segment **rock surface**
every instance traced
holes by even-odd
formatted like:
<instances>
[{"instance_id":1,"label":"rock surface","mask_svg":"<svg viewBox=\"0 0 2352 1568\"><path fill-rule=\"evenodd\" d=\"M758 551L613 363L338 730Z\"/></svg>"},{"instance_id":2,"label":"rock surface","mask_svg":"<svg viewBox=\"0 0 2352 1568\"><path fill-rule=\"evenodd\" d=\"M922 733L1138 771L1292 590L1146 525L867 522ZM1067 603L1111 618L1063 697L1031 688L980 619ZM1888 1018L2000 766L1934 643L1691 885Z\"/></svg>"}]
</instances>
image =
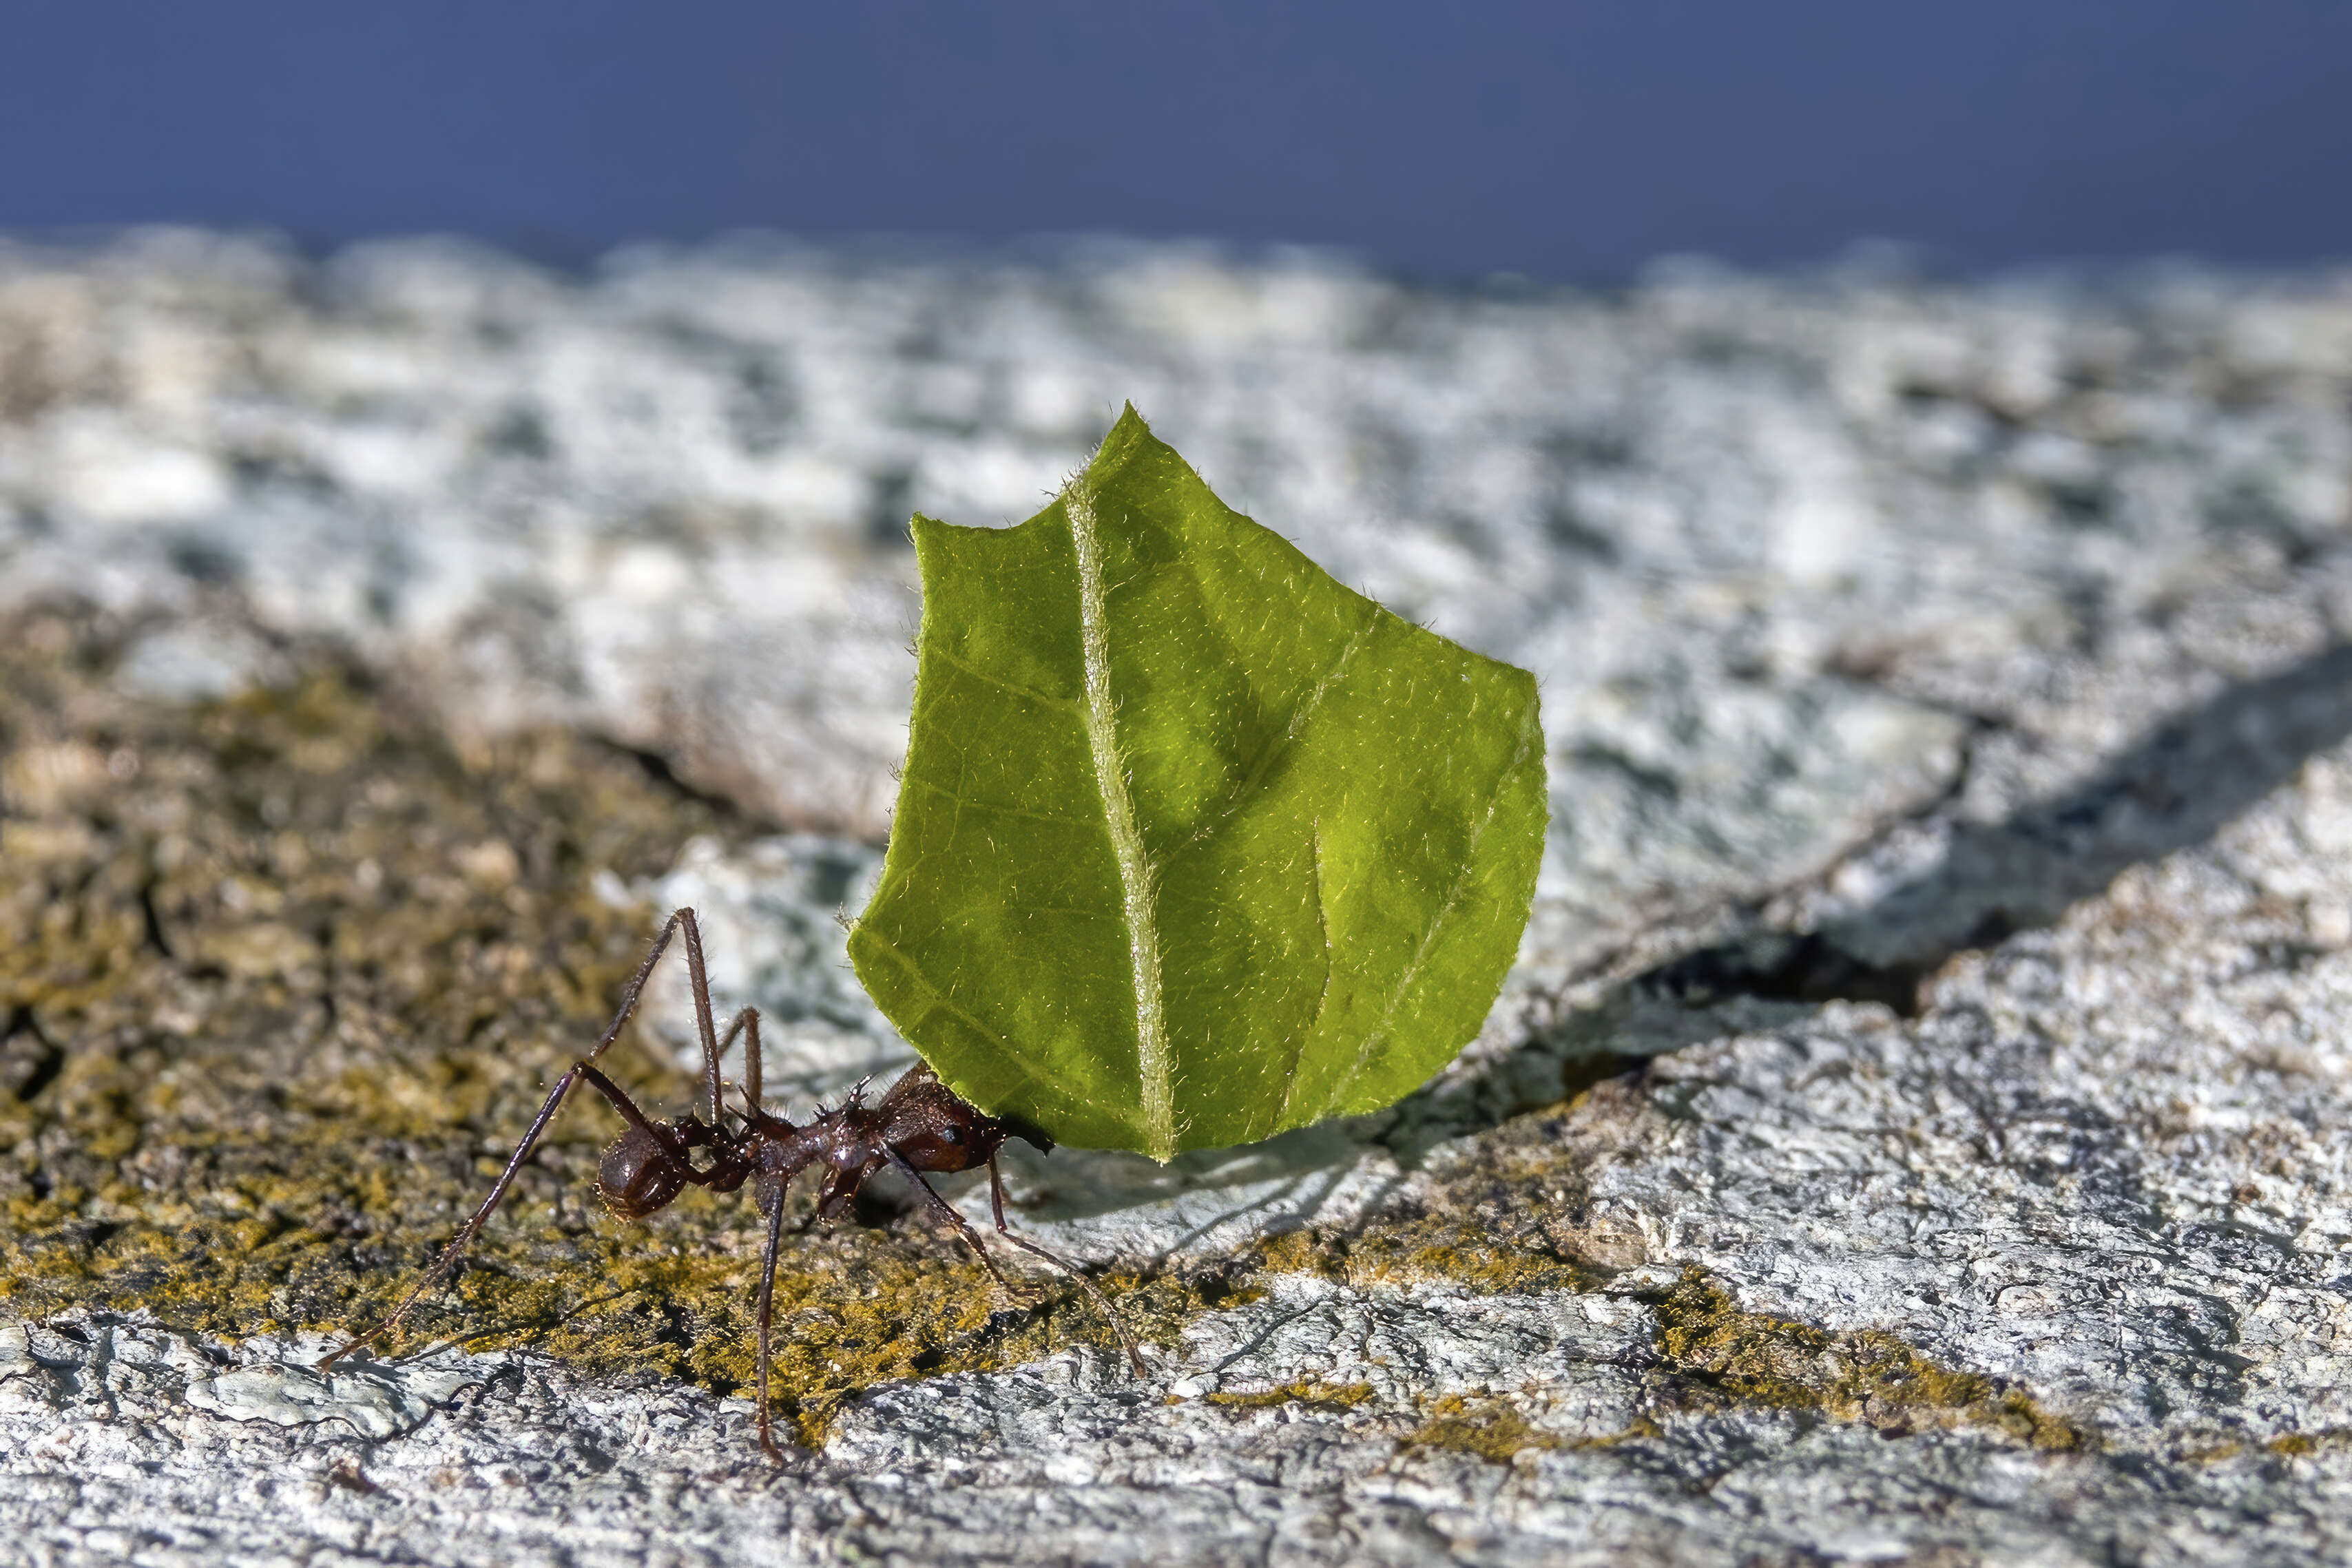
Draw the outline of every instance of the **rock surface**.
<instances>
[{"instance_id":1,"label":"rock surface","mask_svg":"<svg viewBox=\"0 0 2352 1568\"><path fill-rule=\"evenodd\" d=\"M0 611L13 631L0 845L10 909L2 1284L0 1518L37 1563L255 1561L2293 1562L2352 1555L2352 288L2152 277L2102 290L1666 276L1622 298L1433 296L1333 268L1136 249L1035 268L863 264L795 252L634 256L580 283L446 246L383 246L313 267L250 243L172 234L0 260ZM1522 962L1480 1041L1394 1113L1167 1166L1063 1151L1012 1172L1025 1230L1110 1270L1156 1376L1125 1378L1082 1297L1007 1311L919 1224L811 1242L794 1285L800 1449L780 1474L758 1458L740 1393L741 1215L670 1215L643 1234L584 1214L585 1126L529 1173L511 1235L461 1307L509 1316L503 1349L403 1352L324 1383L305 1363L447 1228L667 904L703 908L722 999L768 1010L787 1103L907 1060L841 967L833 909L863 901L901 742L915 594L902 513L1011 521L1071 468L1128 397L1222 490L1367 591L1544 679L1556 826ZM842 1292L929 1302L870 1343ZM676 981L655 997L657 1033L683 1041Z\"/></svg>"}]
</instances>

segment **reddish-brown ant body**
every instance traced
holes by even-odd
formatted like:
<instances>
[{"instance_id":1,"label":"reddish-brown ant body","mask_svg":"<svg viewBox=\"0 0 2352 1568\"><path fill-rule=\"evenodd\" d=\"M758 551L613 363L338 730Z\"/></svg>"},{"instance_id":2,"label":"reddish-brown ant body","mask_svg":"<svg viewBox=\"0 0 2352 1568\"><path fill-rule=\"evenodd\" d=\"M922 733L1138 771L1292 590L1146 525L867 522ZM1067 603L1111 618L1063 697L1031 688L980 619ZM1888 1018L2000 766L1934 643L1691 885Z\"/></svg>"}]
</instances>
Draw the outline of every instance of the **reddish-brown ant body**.
<instances>
[{"instance_id":1,"label":"reddish-brown ant body","mask_svg":"<svg viewBox=\"0 0 2352 1568\"><path fill-rule=\"evenodd\" d=\"M736 1014L723 1039L717 1033L698 925L690 908L674 912L624 993L618 1012L593 1047L560 1078L485 1199L387 1319L320 1360L320 1370L389 1332L421 1297L448 1274L507 1193L575 1085L585 1082L609 1103L626 1125L602 1157L598 1186L603 1202L618 1217L636 1220L661 1210L690 1186L730 1193L752 1179L767 1228L758 1300L758 1426L762 1449L781 1461L769 1415L773 1290L780 1252L786 1188L803 1169L821 1165L827 1173L813 1218L828 1224L843 1213L871 1177L887 1166L908 1179L927 1207L953 1226L1002 1289L1012 1290L974 1229L925 1177L987 1166L995 1230L1003 1239L1071 1274L1110 1321L1136 1375L1148 1375L1134 1343L1099 1290L1071 1264L1008 1230L997 1152L1013 1136L1049 1152L1053 1145L1043 1133L1012 1120L988 1116L957 1096L919 1062L868 1107L861 1083L844 1104L798 1125L762 1108L759 1014L750 1007ZM615 1042L638 1005L642 989L674 936L683 934L704 1070L708 1115L690 1113L672 1123L650 1118L593 1063ZM742 1112L734 1113L723 1103L719 1061L740 1036L745 1047Z\"/></svg>"}]
</instances>

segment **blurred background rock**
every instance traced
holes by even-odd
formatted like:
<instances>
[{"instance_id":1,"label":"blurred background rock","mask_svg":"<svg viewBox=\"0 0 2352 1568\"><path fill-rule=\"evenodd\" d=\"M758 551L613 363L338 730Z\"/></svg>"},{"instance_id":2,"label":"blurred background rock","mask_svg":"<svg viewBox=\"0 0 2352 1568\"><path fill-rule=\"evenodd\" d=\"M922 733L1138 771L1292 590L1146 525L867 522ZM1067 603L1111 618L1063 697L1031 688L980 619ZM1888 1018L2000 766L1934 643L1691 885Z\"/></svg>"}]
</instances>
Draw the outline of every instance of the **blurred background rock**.
<instances>
[{"instance_id":1,"label":"blurred background rock","mask_svg":"<svg viewBox=\"0 0 2352 1568\"><path fill-rule=\"evenodd\" d=\"M1097 246L1052 265L885 261L772 244L629 252L577 278L449 241L369 244L316 264L271 244L154 230L86 253L0 252L0 609L67 594L158 623L129 651L122 678L149 696L226 695L271 668L270 639L331 638L475 737L547 722L585 728L775 825L879 841L902 748L918 599L906 514L1010 523L1036 508L1130 398L1232 502L1281 528L1346 582L1543 681L1557 817L1529 962L1581 974L1662 917L1763 896L1811 875L1877 828L1967 787L1969 813L1989 821L2073 785L2179 702L2316 648L2339 611L2321 570L2352 519L2352 277L2252 280L2176 270L2093 288L1829 277L1777 282L1682 268L1612 294L1419 289L1311 255L1244 265L1201 247ZM2229 588L2292 580L2295 614L2245 643L2135 651L2127 631ZM2130 664L2095 704L2040 692L2063 662ZM1990 725L1998 767L1963 773Z\"/></svg>"}]
</instances>

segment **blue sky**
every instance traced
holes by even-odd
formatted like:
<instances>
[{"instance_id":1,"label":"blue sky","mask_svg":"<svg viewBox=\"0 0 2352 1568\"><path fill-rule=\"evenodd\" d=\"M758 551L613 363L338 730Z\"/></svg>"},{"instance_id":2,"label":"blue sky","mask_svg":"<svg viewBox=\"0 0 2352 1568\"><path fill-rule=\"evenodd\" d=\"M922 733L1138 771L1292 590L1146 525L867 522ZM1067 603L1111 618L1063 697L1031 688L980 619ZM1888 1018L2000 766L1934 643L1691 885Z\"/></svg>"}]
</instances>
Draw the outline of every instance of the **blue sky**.
<instances>
[{"instance_id":1,"label":"blue sky","mask_svg":"<svg viewBox=\"0 0 2352 1568\"><path fill-rule=\"evenodd\" d=\"M165 221L278 227L314 245L390 232L457 231L567 261L635 237L699 238L735 228L973 239L1093 232L1336 246L1415 277L1613 280L1659 254L1698 251L1755 267L1817 262L1865 237L1907 241L1952 269L2176 254L2262 267L2352 257L2352 0L1978 0L1963 6L1884 0L1673 0L1550 5L1008 0L1002 4L439 0L163 3L12 0L0 63L0 226L19 229Z\"/></svg>"}]
</instances>

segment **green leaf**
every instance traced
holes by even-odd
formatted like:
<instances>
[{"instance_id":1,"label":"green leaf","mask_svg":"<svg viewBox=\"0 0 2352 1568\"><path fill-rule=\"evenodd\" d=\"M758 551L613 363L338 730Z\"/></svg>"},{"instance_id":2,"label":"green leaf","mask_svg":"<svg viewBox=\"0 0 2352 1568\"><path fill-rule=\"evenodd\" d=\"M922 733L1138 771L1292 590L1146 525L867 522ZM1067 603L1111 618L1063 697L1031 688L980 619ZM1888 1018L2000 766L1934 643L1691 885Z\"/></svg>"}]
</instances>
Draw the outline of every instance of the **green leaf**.
<instances>
[{"instance_id":1,"label":"green leaf","mask_svg":"<svg viewBox=\"0 0 2352 1568\"><path fill-rule=\"evenodd\" d=\"M1001 530L913 519L925 598L909 749L881 882L849 940L856 972L880 1008L951 1088L989 1113L1024 1117L1062 1143L1153 1155L1245 1143L1329 1116L1391 1104L1454 1057L1490 1009L1527 920L1548 811L1534 677L1414 626L1339 584L1279 536L1233 510L1129 407L1087 469L1034 518Z\"/></svg>"}]
</instances>

